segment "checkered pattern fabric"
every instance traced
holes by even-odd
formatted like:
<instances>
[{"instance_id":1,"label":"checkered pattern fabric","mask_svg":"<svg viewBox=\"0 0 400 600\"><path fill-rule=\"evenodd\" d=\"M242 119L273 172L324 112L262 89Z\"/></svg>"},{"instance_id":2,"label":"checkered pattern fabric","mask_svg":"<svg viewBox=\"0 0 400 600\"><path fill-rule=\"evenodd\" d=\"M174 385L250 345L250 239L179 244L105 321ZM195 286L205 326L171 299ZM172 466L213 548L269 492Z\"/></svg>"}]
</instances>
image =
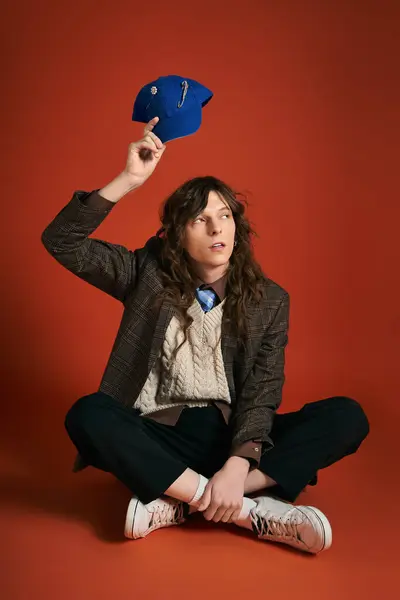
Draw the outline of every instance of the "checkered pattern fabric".
<instances>
[{"instance_id":1,"label":"checkered pattern fabric","mask_svg":"<svg viewBox=\"0 0 400 600\"><path fill-rule=\"evenodd\" d=\"M127 406L132 406L142 390L149 372L157 360L168 327L176 311L171 299L165 299L155 311L163 287L161 276L163 239L156 236L151 237L142 247L134 250L96 238L92 235L117 205L101 196L97 189L92 191L75 190L69 202L62 208L42 232L41 241L51 256L72 273L121 302L124 310L120 327L98 389ZM288 339L290 297L286 291L266 276L263 283L263 296L259 302L251 301L248 307L248 331L244 348L239 350L237 337L228 327L221 336L221 347L232 406L232 449L251 440L260 440L266 448L274 446L270 434L275 412L280 406L284 379L285 349Z\"/></svg>"}]
</instances>

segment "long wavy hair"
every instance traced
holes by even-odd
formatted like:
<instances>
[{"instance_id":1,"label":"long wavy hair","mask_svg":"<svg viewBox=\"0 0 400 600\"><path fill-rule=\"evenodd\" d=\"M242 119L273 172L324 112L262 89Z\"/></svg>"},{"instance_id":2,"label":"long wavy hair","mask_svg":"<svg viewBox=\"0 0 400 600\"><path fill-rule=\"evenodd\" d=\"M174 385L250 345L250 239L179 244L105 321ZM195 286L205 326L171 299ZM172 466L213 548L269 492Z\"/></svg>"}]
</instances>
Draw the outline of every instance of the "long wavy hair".
<instances>
[{"instance_id":1,"label":"long wavy hair","mask_svg":"<svg viewBox=\"0 0 400 600\"><path fill-rule=\"evenodd\" d=\"M259 302L263 295L265 278L261 268L253 256L252 236L257 235L245 215L245 210L248 203L244 195L235 191L224 182L212 176L203 176L188 180L166 199L160 209L160 218L162 225L156 235L163 240L161 254L163 290L159 298L160 303L164 297L170 299L176 310L183 327L184 339L174 352L174 357L187 338L187 331L194 319L186 312L195 300L194 280L196 276L191 265L187 251L182 246L187 223L198 216L207 206L209 193L214 190L231 210L236 226L235 238L236 244L230 259L227 271L226 300L224 304L221 334L226 331L237 337L240 344L244 342L248 333L247 318L249 302Z\"/></svg>"}]
</instances>

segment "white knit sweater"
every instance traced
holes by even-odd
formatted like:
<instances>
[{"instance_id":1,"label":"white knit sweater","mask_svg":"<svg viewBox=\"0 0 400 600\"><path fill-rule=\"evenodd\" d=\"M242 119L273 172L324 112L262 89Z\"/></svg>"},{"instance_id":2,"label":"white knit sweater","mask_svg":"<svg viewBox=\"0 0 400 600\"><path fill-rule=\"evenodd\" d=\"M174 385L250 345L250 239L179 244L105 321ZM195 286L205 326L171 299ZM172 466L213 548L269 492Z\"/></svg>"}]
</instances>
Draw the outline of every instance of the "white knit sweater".
<instances>
[{"instance_id":1,"label":"white knit sweater","mask_svg":"<svg viewBox=\"0 0 400 600\"><path fill-rule=\"evenodd\" d=\"M143 415L162 409L179 405L198 406L207 406L210 400L222 400L230 404L230 395L224 367L220 340L223 306L225 300L206 314L196 299L187 312L194 320L187 332L188 338L184 345L178 351L176 359L172 362L171 358L174 348L184 340L183 330L178 319L174 316L168 326L163 344L158 357L134 405Z\"/></svg>"}]
</instances>

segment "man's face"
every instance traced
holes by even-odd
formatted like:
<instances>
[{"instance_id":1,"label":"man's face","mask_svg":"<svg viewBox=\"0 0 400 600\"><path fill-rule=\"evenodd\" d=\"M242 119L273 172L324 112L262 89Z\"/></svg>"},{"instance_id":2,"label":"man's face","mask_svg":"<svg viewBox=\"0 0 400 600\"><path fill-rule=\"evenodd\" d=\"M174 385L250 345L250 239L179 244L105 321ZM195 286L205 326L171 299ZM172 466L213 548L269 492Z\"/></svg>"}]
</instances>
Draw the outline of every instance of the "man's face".
<instances>
[{"instance_id":1,"label":"man's face","mask_svg":"<svg viewBox=\"0 0 400 600\"><path fill-rule=\"evenodd\" d=\"M185 233L183 245L194 263L202 267L210 268L228 265L234 247L235 231L236 228L231 209L229 207L216 192L212 191L209 194L207 207L202 213L188 222L185 228ZM221 242L222 246L216 246L214 245Z\"/></svg>"}]
</instances>

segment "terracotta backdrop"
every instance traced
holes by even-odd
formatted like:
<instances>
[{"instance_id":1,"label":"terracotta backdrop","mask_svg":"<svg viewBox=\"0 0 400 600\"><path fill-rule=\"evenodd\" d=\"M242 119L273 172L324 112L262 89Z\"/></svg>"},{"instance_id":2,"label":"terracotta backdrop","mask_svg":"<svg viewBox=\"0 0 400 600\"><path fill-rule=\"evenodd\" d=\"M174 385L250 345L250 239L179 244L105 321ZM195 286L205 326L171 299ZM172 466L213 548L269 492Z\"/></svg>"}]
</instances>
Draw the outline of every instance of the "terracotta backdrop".
<instances>
[{"instance_id":1,"label":"terracotta backdrop","mask_svg":"<svg viewBox=\"0 0 400 600\"><path fill-rule=\"evenodd\" d=\"M396 2L287 2L252 1L167 3L92 2L88 0L70 3L46 1L8 5L3 23L2 120L3 124L2 183L3 266L2 425L1 441L4 487L13 507L27 502L58 506L51 483L67 481L63 498L80 486L98 475L69 476L74 450L63 429L64 414L75 399L97 388L122 315L121 305L64 270L46 252L39 241L43 229L70 198L74 190L101 188L124 168L128 144L142 136L141 125L131 122L132 101L142 85L161 75L178 74L199 80L214 91L214 98L205 109L203 125L196 135L170 143L159 168L143 188L123 199L95 235L134 248L142 245L158 228L158 210L162 200L186 178L212 173L249 195L249 216L259 234L254 250L265 271L291 293L291 324L282 412L299 408L303 403L336 394L353 396L364 406L371 423L371 433L359 454L323 473L313 500L331 509L346 556L368 546L369 539L340 530L355 521L345 512L348 496L357 497L356 505L375 502L378 488L398 489L398 460L392 462L398 439L399 405L399 121L400 89L398 73L400 4ZM44 593L33 565L41 564L36 542L52 557L51 545L37 539L35 526L29 537L17 511L9 560L14 569L22 547L30 576L10 578L11 598L26 598L18 585L30 585ZM87 589L88 597L95 593L93 580ZM342 503L335 520L335 499ZM358 571L367 593L371 587ZM122 520L126 496L119 506ZM69 568L78 568L70 556Z\"/></svg>"}]
</instances>

